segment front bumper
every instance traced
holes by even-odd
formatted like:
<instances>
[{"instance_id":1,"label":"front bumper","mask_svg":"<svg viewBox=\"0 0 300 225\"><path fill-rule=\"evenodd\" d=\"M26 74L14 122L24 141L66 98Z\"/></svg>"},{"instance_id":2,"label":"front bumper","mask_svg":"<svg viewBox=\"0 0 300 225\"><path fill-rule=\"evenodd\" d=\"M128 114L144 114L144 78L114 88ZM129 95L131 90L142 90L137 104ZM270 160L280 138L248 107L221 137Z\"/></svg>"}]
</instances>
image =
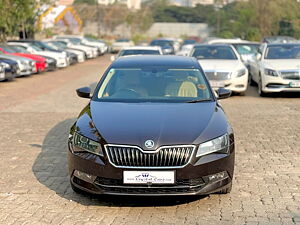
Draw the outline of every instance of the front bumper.
<instances>
[{"instance_id":1,"label":"front bumper","mask_svg":"<svg viewBox=\"0 0 300 225\"><path fill-rule=\"evenodd\" d=\"M128 168L117 168L111 165L106 157L102 158L93 154L85 153L78 153L74 154L69 151L68 159L69 161L69 171L71 183L76 187L87 192L95 194L122 195L162 196L163 195L204 195L214 193L230 186L231 185L234 169L234 160L235 156L233 144L229 155L225 154L212 154L198 158L200 159L193 158L190 164L189 164L183 168L165 169L148 169L158 171L171 170L175 171L175 183L171 185L157 185L153 184L141 185L133 185L123 184L123 170L129 171L128 170L134 171L136 170L141 171L141 169ZM80 171L92 177L91 181L74 175L74 171ZM209 176L221 173L225 175L218 179L210 180ZM146 169L142 169L144 171L149 171Z\"/></svg>"},{"instance_id":2,"label":"front bumper","mask_svg":"<svg viewBox=\"0 0 300 225\"><path fill-rule=\"evenodd\" d=\"M67 67L68 66L68 62L67 58L60 58L56 60L58 61L57 62L56 67L61 68Z\"/></svg>"},{"instance_id":3,"label":"front bumper","mask_svg":"<svg viewBox=\"0 0 300 225\"><path fill-rule=\"evenodd\" d=\"M224 82L225 84L225 88L230 90L235 93L241 93L246 91L247 90L248 80L248 74L240 77L233 78Z\"/></svg>"},{"instance_id":4,"label":"front bumper","mask_svg":"<svg viewBox=\"0 0 300 225\"><path fill-rule=\"evenodd\" d=\"M280 77L274 77L266 75L262 77L262 91L266 93L270 93L287 92L300 92L300 87L291 87L290 84L292 82L299 82L300 84L300 80L296 80L284 79Z\"/></svg>"}]
</instances>

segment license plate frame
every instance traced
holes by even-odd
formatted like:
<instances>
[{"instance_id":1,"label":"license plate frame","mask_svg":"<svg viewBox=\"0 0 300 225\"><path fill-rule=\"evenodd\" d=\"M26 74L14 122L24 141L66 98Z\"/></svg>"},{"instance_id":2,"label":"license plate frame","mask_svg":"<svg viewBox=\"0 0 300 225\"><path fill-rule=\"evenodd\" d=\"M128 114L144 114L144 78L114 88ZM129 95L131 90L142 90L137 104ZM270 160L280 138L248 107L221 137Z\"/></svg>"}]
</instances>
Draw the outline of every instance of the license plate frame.
<instances>
[{"instance_id":1,"label":"license plate frame","mask_svg":"<svg viewBox=\"0 0 300 225\"><path fill-rule=\"evenodd\" d=\"M293 81L289 83L289 87L294 88L300 88L300 81Z\"/></svg>"},{"instance_id":2,"label":"license plate frame","mask_svg":"<svg viewBox=\"0 0 300 225\"><path fill-rule=\"evenodd\" d=\"M209 82L212 88L218 88L225 87L225 85L224 81L209 80Z\"/></svg>"},{"instance_id":3,"label":"license plate frame","mask_svg":"<svg viewBox=\"0 0 300 225\"><path fill-rule=\"evenodd\" d=\"M130 171L127 170L123 171L123 184L151 184L175 184L175 182L176 174L174 170L162 171Z\"/></svg>"}]
</instances>

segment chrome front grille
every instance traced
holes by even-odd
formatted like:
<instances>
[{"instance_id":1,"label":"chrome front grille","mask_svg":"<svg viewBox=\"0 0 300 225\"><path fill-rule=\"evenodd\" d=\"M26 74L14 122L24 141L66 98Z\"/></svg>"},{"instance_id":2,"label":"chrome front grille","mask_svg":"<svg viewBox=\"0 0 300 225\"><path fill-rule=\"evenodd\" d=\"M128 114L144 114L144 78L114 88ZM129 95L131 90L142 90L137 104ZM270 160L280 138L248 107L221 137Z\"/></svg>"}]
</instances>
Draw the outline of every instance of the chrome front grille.
<instances>
[{"instance_id":1,"label":"chrome front grille","mask_svg":"<svg viewBox=\"0 0 300 225\"><path fill-rule=\"evenodd\" d=\"M288 71L280 71L280 74L283 79L294 80L300 80L300 70L290 70Z\"/></svg>"},{"instance_id":2,"label":"chrome front grille","mask_svg":"<svg viewBox=\"0 0 300 225\"><path fill-rule=\"evenodd\" d=\"M207 71L206 73L205 71L206 77L207 75L208 80L226 80L230 79L230 74L232 73L228 72L223 72L211 71Z\"/></svg>"},{"instance_id":3,"label":"chrome front grille","mask_svg":"<svg viewBox=\"0 0 300 225\"><path fill-rule=\"evenodd\" d=\"M146 151L138 147L134 146L110 145L106 145L105 148L110 163L116 167L125 168L170 168L183 167L187 165L191 159L195 146L191 145L173 146L165 146L161 147L154 151Z\"/></svg>"}]
</instances>

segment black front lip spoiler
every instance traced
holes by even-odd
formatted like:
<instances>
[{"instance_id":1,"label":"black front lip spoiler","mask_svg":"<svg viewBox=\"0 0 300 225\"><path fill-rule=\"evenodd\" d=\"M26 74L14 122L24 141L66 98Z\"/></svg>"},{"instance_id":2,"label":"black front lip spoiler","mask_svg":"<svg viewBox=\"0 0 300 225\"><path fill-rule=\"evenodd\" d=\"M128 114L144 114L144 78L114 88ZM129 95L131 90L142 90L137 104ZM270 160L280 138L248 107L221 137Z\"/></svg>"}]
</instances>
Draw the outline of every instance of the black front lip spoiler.
<instances>
[{"instance_id":1,"label":"black front lip spoiler","mask_svg":"<svg viewBox=\"0 0 300 225\"><path fill-rule=\"evenodd\" d=\"M206 184L205 186L198 191L194 192L178 192L164 193L166 192L158 193L135 193L115 192L103 191L98 185L92 184L94 190L89 189L79 185L74 182L73 179L74 177L71 178L70 181L72 185L79 189L89 193L99 195L103 194L108 195L112 195L133 196L182 196L191 195L189 196L198 195L208 195L214 193L220 192L222 190L231 186L232 180L229 176L226 177L220 180ZM123 187L126 188L128 187Z\"/></svg>"}]
</instances>

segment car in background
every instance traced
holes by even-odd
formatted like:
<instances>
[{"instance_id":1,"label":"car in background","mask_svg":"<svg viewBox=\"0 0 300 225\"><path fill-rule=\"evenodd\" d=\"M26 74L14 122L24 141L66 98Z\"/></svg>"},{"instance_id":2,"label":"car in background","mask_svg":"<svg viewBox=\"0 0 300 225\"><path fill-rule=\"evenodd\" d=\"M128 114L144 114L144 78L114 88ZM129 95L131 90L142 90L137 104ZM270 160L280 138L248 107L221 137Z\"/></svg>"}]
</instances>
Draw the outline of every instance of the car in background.
<instances>
[{"instance_id":1,"label":"car in background","mask_svg":"<svg viewBox=\"0 0 300 225\"><path fill-rule=\"evenodd\" d=\"M8 45L3 44L1 45L0 46L0 51L4 53L9 55L13 55L28 58L34 60L35 62L36 69L37 73L39 73L45 71L46 65L46 59L43 57L26 52Z\"/></svg>"},{"instance_id":2,"label":"car in background","mask_svg":"<svg viewBox=\"0 0 300 225\"><path fill-rule=\"evenodd\" d=\"M283 92L300 92L300 44L295 43L285 44L268 44L264 43L260 48L254 60L250 64L250 69L251 77L254 82L258 84L258 92L260 96L264 96L268 93Z\"/></svg>"},{"instance_id":3,"label":"car in background","mask_svg":"<svg viewBox=\"0 0 300 225\"><path fill-rule=\"evenodd\" d=\"M22 39L23 40L11 41L14 42L31 43L33 45L43 50L43 51L59 53L67 57L67 65L71 65L77 63L77 58L76 54L66 51L62 50L58 50L50 46L46 43L38 40Z\"/></svg>"},{"instance_id":4,"label":"car in background","mask_svg":"<svg viewBox=\"0 0 300 225\"><path fill-rule=\"evenodd\" d=\"M96 39L90 37L86 37L85 35L85 39L91 42L96 42L104 44L104 53L107 53L109 50L109 46L104 40Z\"/></svg>"},{"instance_id":5,"label":"car in background","mask_svg":"<svg viewBox=\"0 0 300 225\"><path fill-rule=\"evenodd\" d=\"M213 193L220 193L225 194L231 191L234 170L235 148L233 131L222 108L209 84L202 69L196 59L188 57L157 55L138 55L140 56L121 57L114 61L104 74L92 96L89 87L77 89L78 96L90 99L88 105L84 108L71 128L68 138L68 161L71 186L75 192L83 191L95 194L126 195L155 196L174 195L205 195ZM219 99L229 97L231 91L224 89L218 89Z\"/></svg>"},{"instance_id":6,"label":"car in background","mask_svg":"<svg viewBox=\"0 0 300 225\"><path fill-rule=\"evenodd\" d=\"M91 38L89 38L89 39L83 36L75 35L66 35L62 36L58 36L57 39L72 39L77 41L84 45L88 46L95 47L98 49L98 55L103 55L107 50L107 45L105 43L97 41Z\"/></svg>"},{"instance_id":7,"label":"car in background","mask_svg":"<svg viewBox=\"0 0 300 225\"><path fill-rule=\"evenodd\" d=\"M79 62L80 63L85 61L86 57L85 58L85 53L84 51L70 48L67 47L67 44L63 43L60 41L51 40L47 40L46 42L47 44L55 49L60 50L64 50L68 52L72 52L72 53L76 54L77 58L77 62Z\"/></svg>"},{"instance_id":8,"label":"car in background","mask_svg":"<svg viewBox=\"0 0 300 225\"><path fill-rule=\"evenodd\" d=\"M294 43L299 42L298 40L292 37L288 36L270 36L268 37L264 37L261 42L264 43Z\"/></svg>"},{"instance_id":9,"label":"car in background","mask_svg":"<svg viewBox=\"0 0 300 225\"><path fill-rule=\"evenodd\" d=\"M231 44L236 50L239 54L242 60L245 64L247 67L249 63L249 60L250 62L257 53L259 48L261 44L256 42L250 42L244 41L246 42L235 43L231 43Z\"/></svg>"},{"instance_id":10,"label":"car in background","mask_svg":"<svg viewBox=\"0 0 300 225\"><path fill-rule=\"evenodd\" d=\"M191 57L195 57L198 61L203 69L213 88L218 88L223 87L241 95L244 95L247 89L248 79L248 70L241 60L240 56L236 51L231 45L223 44L202 44L198 45L195 45L190 54Z\"/></svg>"},{"instance_id":11,"label":"car in background","mask_svg":"<svg viewBox=\"0 0 300 225\"><path fill-rule=\"evenodd\" d=\"M7 59L12 60L16 62L17 62L20 73L17 74L17 77L24 76L28 76L32 74L37 73L36 67L36 63L34 60L27 58L18 56L3 54L5 53L0 52L0 58L3 59Z\"/></svg>"},{"instance_id":12,"label":"car in background","mask_svg":"<svg viewBox=\"0 0 300 225\"><path fill-rule=\"evenodd\" d=\"M85 53L86 58L90 59L92 58L96 58L98 55L98 49L95 47L87 46L80 43L82 42L75 40L77 39L65 39L57 37L56 37L55 41L56 40L63 44L67 45L68 48L72 48L73 49L84 51Z\"/></svg>"},{"instance_id":13,"label":"car in background","mask_svg":"<svg viewBox=\"0 0 300 225\"><path fill-rule=\"evenodd\" d=\"M166 55L175 54L174 43L172 40L166 39L154 39L156 40L152 40L149 45L152 46L157 46L161 48L164 55Z\"/></svg>"},{"instance_id":14,"label":"car in background","mask_svg":"<svg viewBox=\"0 0 300 225\"><path fill-rule=\"evenodd\" d=\"M5 76L5 68L7 65L10 66L8 64L4 63L3 64L0 60L0 81L4 81L8 78L6 77Z\"/></svg>"},{"instance_id":15,"label":"car in background","mask_svg":"<svg viewBox=\"0 0 300 225\"><path fill-rule=\"evenodd\" d=\"M120 51L122 49L126 47L134 46L134 44L131 40L124 38L120 39L118 39L114 42L112 43L111 47L111 51L112 53L116 53Z\"/></svg>"},{"instance_id":16,"label":"car in background","mask_svg":"<svg viewBox=\"0 0 300 225\"><path fill-rule=\"evenodd\" d=\"M18 65L18 64L16 61L8 59L1 59L0 57L0 81L10 81L14 79L14 78L19 76L20 72Z\"/></svg>"},{"instance_id":17,"label":"car in background","mask_svg":"<svg viewBox=\"0 0 300 225\"><path fill-rule=\"evenodd\" d=\"M35 45L31 44L33 43L23 42L11 42L13 41L6 43L11 46L15 46L23 49L31 53L32 54L34 54L42 56L47 56L55 59L57 64L56 65L57 68L62 68L67 67L69 63L67 57L66 53L55 52L51 51L47 51L43 50Z\"/></svg>"},{"instance_id":18,"label":"car in background","mask_svg":"<svg viewBox=\"0 0 300 225\"><path fill-rule=\"evenodd\" d=\"M187 45L183 45L181 48L181 50L176 53L176 55L181 56L188 56L193 48L194 46L194 44L185 44Z\"/></svg>"},{"instance_id":19,"label":"car in background","mask_svg":"<svg viewBox=\"0 0 300 225\"><path fill-rule=\"evenodd\" d=\"M154 46L134 46L132 47L126 47L120 50L117 56L111 56L111 60L113 61L118 58L121 57L125 56L140 55L162 55L162 52L160 47Z\"/></svg>"}]
</instances>

